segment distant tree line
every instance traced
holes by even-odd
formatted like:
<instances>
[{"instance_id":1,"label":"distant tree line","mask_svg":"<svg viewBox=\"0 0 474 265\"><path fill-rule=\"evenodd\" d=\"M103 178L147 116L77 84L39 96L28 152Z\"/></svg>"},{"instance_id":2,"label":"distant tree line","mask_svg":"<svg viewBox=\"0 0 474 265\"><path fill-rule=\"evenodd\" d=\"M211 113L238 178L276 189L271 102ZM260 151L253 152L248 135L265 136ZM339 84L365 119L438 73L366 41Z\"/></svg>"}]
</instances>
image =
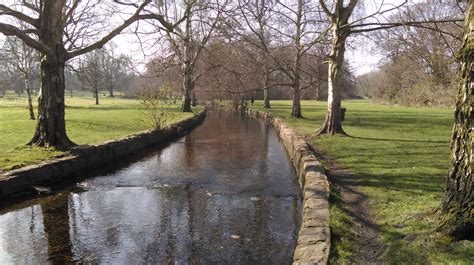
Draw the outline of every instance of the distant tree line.
<instances>
[{"instance_id":1,"label":"distant tree line","mask_svg":"<svg viewBox=\"0 0 474 265\"><path fill-rule=\"evenodd\" d=\"M447 24L431 24L432 29L437 27L437 31L419 27L399 27L374 33L370 36L377 44L375 51L383 56L377 70L357 77L357 92L362 96L384 102L407 105L426 106L424 105L450 106L454 105L458 82L456 74L457 64L456 56L460 46L463 27L454 23ZM441 2L435 5L431 4L418 4L402 13L392 16L390 20L398 20L402 19L409 20L440 20L462 16L462 10L452 4Z\"/></svg>"}]
</instances>

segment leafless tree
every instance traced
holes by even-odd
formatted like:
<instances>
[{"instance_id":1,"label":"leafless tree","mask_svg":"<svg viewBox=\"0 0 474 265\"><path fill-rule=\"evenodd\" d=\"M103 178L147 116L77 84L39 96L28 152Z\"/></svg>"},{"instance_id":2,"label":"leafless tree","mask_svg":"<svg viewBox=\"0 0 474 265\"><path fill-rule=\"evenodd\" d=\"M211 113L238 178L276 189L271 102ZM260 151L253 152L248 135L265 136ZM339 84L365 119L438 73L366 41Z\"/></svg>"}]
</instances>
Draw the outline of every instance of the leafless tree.
<instances>
[{"instance_id":1,"label":"leafless tree","mask_svg":"<svg viewBox=\"0 0 474 265\"><path fill-rule=\"evenodd\" d=\"M275 9L279 21L275 28L280 42L277 48L278 57L284 60L277 60L278 68L288 80L287 84L292 90L293 100L292 111L291 115L295 117L302 117L300 101L301 95L301 91L314 85L316 81L313 75L311 75L309 69L304 69L303 61L304 57L310 54L315 45L323 45L327 30L319 6L310 1L302 0L296 1L280 1Z\"/></svg>"},{"instance_id":2,"label":"leafless tree","mask_svg":"<svg viewBox=\"0 0 474 265\"><path fill-rule=\"evenodd\" d=\"M31 86L32 80L32 72L34 67L38 62L37 55L33 49L16 37L8 37L6 40L2 49L2 53L0 56L0 60L10 68L14 73L21 73L23 78L24 88L26 90L27 96L29 115L30 119L34 120L35 118L32 101L32 90Z\"/></svg>"},{"instance_id":3,"label":"leafless tree","mask_svg":"<svg viewBox=\"0 0 474 265\"><path fill-rule=\"evenodd\" d=\"M156 1L155 4L153 14L163 16L166 21L170 21L180 25L175 27L163 28L161 24L155 25L155 28L159 30L156 42L165 41L169 51L166 56L157 56L165 59L169 67L179 66L181 69L180 73L182 81L182 112L190 112L194 89L196 83L203 73L196 73L196 66L207 43L211 38L223 14L223 8L226 4L227 0L202 1L194 0L186 0L184 1Z\"/></svg>"},{"instance_id":4,"label":"leafless tree","mask_svg":"<svg viewBox=\"0 0 474 265\"><path fill-rule=\"evenodd\" d=\"M55 0L33 1L29 0L13 1L8 4L0 4L0 32L8 36L15 36L22 40L25 44L35 49L41 56L41 87L39 97L37 126L30 144L41 146L51 146L60 149L67 149L75 144L67 136L65 124L64 99L65 82L64 69L67 61L73 58L101 47L134 22L141 19L151 19L163 22L163 27L170 29L174 26L164 22L163 16L146 14L142 12L151 0L122 3L118 0L111 3L104 1ZM111 19L120 20L120 17L127 17L115 27L111 26ZM22 23L26 24L27 28L18 27ZM6 21L7 17L14 21L10 23ZM115 18L111 18L111 14L117 14ZM105 32L105 34L97 34L97 32Z\"/></svg>"},{"instance_id":5,"label":"leafless tree","mask_svg":"<svg viewBox=\"0 0 474 265\"><path fill-rule=\"evenodd\" d=\"M359 0L350 0L346 5L344 0L335 0L329 1L323 0L319 0L320 5L331 24L332 42L332 47L328 59L328 106L326 118L321 128L319 129L318 134L346 134L342 128L341 111L341 96L342 64L343 66L347 39L351 34L355 34L387 29L403 26L414 26L428 28L435 30L440 30L429 26L430 24L449 23L460 21L456 19L421 21L408 21L386 22L380 21L379 18L393 11L400 11L402 7L406 5L408 1L402 1L397 5L386 7L382 1L377 11L367 16L356 18L352 16Z\"/></svg>"},{"instance_id":6,"label":"leafless tree","mask_svg":"<svg viewBox=\"0 0 474 265\"><path fill-rule=\"evenodd\" d=\"M99 90L104 87L108 84L109 80L106 79L106 69L104 65L108 55L101 49L97 49L84 55L78 62L79 66L76 71L83 85L83 89L92 91L94 95L96 105L99 105Z\"/></svg>"}]
</instances>

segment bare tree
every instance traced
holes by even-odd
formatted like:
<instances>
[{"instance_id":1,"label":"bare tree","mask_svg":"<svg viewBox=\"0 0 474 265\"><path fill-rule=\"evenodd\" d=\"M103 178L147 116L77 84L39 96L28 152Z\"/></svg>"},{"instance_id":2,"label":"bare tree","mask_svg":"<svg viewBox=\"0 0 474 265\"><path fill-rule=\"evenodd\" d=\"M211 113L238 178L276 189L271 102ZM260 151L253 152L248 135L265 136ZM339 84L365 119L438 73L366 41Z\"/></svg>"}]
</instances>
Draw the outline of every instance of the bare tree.
<instances>
[{"instance_id":1,"label":"bare tree","mask_svg":"<svg viewBox=\"0 0 474 265\"><path fill-rule=\"evenodd\" d=\"M205 46L212 36L218 24L223 13L222 6L226 4L226 0L222 1L218 0L212 1L184 0L186 1L156 1L156 10L154 14L162 16L168 21L173 21L181 26L170 28L163 28L160 24L155 27L165 34L160 34L159 39L167 41L170 52L166 61L170 63L168 66L173 67L177 65L181 66L182 88L182 112L192 112L191 106L194 88L197 81L201 76L201 73L196 73L196 67Z\"/></svg>"},{"instance_id":2,"label":"bare tree","mask_svg":"<svg viewBox=\"0 0 474 265\"><path fill-rule=\"evenodd\" d=\"M23 78L24 87L25 91L26 89L29 114L30 120L35 120L35 116L33 108L32 99L32 90L31 86L32 80L32 73L34 66L37 62L37 56L35 53L34 49L26 45L26 44L16 37L8 37L5 42L2 50L2 54L0 58L3 63L9 65L6 67L11 68L13 72L20 72Z\"/></svg>"},{"instance_id":3,"label":"bare tree","mask_svg":"<svg viewBox=\"0 0 474 265\"><path fill-rule=\"evenodd\" d=\"M263 106L266 108L270 108L270 101L269 90L271 87L271 74L275 71L274 66L270 58L272 55L272 50L270 43L272 40L271 16L274 10L276 3L271 1L263 0L251 1L253 0L240 0L235 8L236 14L231 14L231 18L238 23L242 24L241 29L234 28L233 32L239 35L243 39L258 50L254 57L255 61L254 63L263 69L258 73L261 73L263 96ZM229 25L232 29L232 25Z\"/></svg>"},{"instance_id":4,"label":"bare tree","mask_svg":"<svg viewBox=\"0 0 474 265\"><path fill-rule=\"evenodd\" d=\"M377 17L394 11L399 10L409 2L405 0L398 5L394 5L384 9L384 2L381 3L377 11L367 16L351 20L354 11L359 0L351 0L345 5L343 0L332 0L332 5L328 5L325 0L319 0L320 5L331 24L332 40L331 52L329 56L328 65L328 106L326 118L321 128L319 129L318 134L346 134L342 128L341 111L341 99L340 84L343 76L341 71L344 60L347 39L352 34L369 32L403 26L413 26L426 28L439 31L441 29L430 26L430 24L447 23L456 22L460 19L417 21L380 22Z\"/></svg>"},{"instance_id":5,"label":"bare tree","mask_svg":"<svg viewBox=\"0 0 474 265\"><path fill-rule=\"evenodd\" d=\"M76 72L80 79L84 89L92 91L94 95L96 105L99 105L99 89L105 86L110 81L106 79L106 69L104 65L107 55L102 49L98 49L83 55L84 59L79 60L79 66Z\"/></svg>"},{"instance_id":6,"label":"bare tree","mask_svg":"<svg viewBox=\"0 0 474 265\"><path fill-rule=\"evenodd\" d=\"M41 54L41 89L39 97L37 126L33 137L29 144L41 146L51 146L60 149L67 149L75 144L67 136L65 123L64 94L65 86L64 69L67 61L73 58L101 47L127 27L136 21L142 19L155 19L163 22L163 26L171 30L173 26L165 22L162 16L146 14L142 14L143 9L152 1L148 0L141 3L122 3L116 0L112 5L101 1L53 0L35 1L23 0L6 5L0 3L0 19L7 17L14 19L13 23L0 22L0 32L8 36L16 36ZM110 9L104 8L108 6L114 8L124 7L128 10L132 10L131 14L118 26L112 29L106 25L110 18ZM111 10L116 13L125 15L123 10ZM26 23L27 29L19 27L19 23ZM96 32L106 32L106 35L98 36Z\"/></svg>"}]
</instances>

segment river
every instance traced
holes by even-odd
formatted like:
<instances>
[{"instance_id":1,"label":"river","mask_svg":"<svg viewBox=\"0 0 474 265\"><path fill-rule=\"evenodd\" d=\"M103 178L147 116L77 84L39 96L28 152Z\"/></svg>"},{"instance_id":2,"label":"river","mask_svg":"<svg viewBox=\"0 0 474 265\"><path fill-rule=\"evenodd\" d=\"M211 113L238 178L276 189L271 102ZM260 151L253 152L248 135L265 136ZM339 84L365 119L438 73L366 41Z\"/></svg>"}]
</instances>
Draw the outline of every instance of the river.
<instances>
[{"instance_id":1,"label":"river","mask_svg":"<svg viewBox=\"0 0 474 265\"><path fill-rule=\"evenodd\" d=\"M300 222L301 198L294 171L287 155L274 130L263 122L225 111L210 111L202 125L186 136L166 146L160 147L133 161L100 171L74 184L60 189L50 196L25 199L19 202L0 204L0 264L86 263L91 264L291 264Z\"/></svg>"}]
</instances>

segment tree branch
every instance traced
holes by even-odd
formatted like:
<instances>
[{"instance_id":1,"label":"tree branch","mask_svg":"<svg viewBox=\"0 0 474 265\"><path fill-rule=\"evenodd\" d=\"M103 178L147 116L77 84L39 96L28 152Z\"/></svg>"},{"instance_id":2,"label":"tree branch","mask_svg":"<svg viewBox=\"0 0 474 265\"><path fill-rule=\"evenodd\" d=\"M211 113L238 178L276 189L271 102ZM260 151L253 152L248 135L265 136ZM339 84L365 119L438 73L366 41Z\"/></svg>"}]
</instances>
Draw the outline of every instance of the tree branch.
<instances>
[{"instance_id":1,"label":"tree branch","mask_svg":"<svg viewBox=\"0 0 474 265\"><path fill-rule=\"evenodd\" d=\"M15 36L22 40L23 41L29 46L35 49L44 54L48 54L49 55L54 56L54 54L52 50L48 47L40 42L34 39L29 36L23 31L14 26L8 24L2 23L0 23L0 32L7 36Z\"/></svg>"},{"instance_id":2,"label":"tree branch","mask_svg":"<svg viewBox=\"0 0 474 265\"><path fill-rule=\"evenodd\" d=\"M35 19L18 11L12 9L2 4L0 4L0 11L2 11L0 14L2 14L12 16L35 27L36 29L39 25L39 23L38 19Z\"/></svg>"},{"instance_id":3,"label":"tree branch","mask_svg":"<svg viewBox=\"0 0 474 265\"><path fill-rule=\"evenodd\" d=\"M150 0L146 0L140 6L131 17L124 21L124 23L115 29L105 36L100 40L84 48L75 51L69 52L67 56L67 60L75 57L89 52L96 49L100 48L117 35L121 33L122 29L123 30L136 21L140 19L142 19L142 15L140 15L140 13L145 7L147 5L152 1Z\"/></svg>"}]
</instances>

